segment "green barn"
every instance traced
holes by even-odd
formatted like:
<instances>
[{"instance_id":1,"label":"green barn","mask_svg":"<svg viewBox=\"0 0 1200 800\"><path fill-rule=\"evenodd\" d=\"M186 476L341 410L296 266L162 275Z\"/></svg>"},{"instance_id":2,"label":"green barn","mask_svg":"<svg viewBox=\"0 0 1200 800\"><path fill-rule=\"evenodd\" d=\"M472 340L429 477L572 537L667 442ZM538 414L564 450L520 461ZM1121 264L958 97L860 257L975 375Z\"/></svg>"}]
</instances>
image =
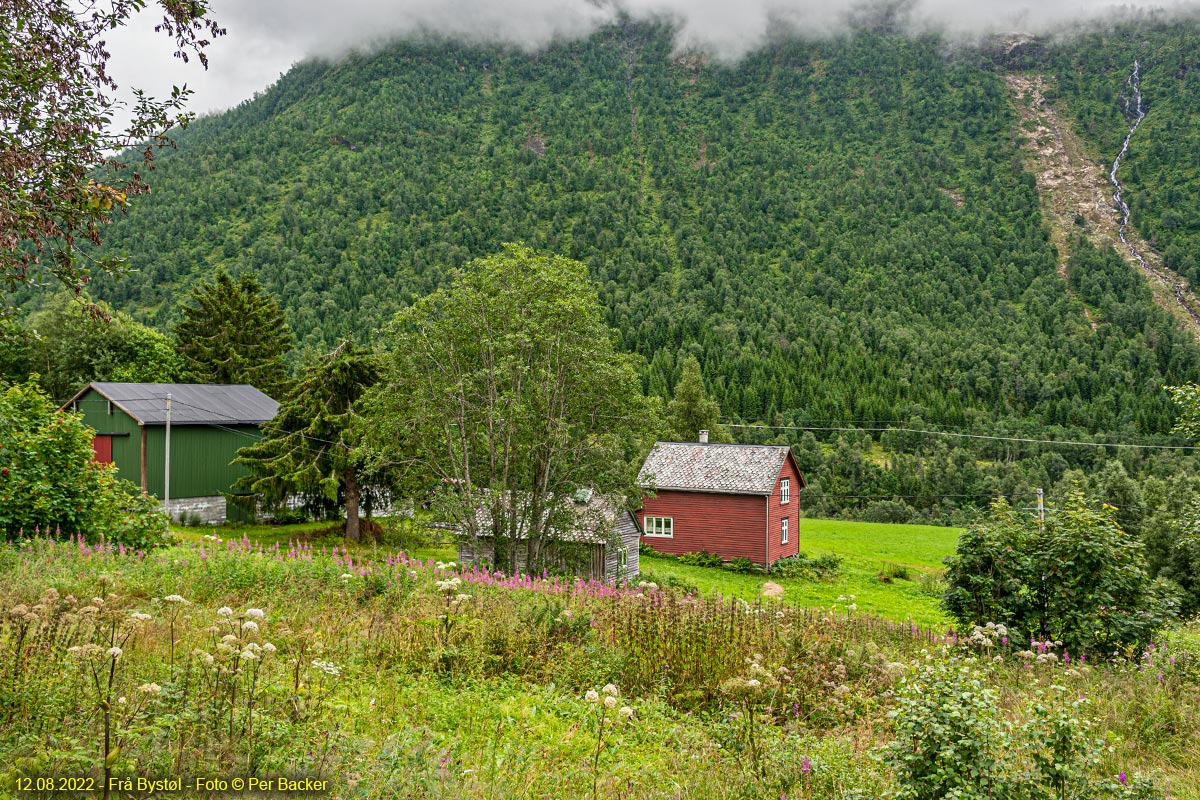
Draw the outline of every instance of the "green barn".
<instances>
[{"instance_id":1,"label":"green barn","mask_svg":"<svg viewBox=\"0 0 1200 800\"><path fill-rule=\"evenodd\" d=\"M248 473L243 467L231 464L239 449L259 439L259 426L275 416L280 404L251 385L225 385L92 382L62 408L77 410L96 432L94 440L95 460L116 465L120 475L161 500L169 496L169 512L178 520L183 514L217 525L229 518L241 519L247 515L235 506L227 506L226 497L237 479ZM168 396L170 400L169 424L170 450L169 486L165 461L168 427Z\"/></svg>"}]
</instances>

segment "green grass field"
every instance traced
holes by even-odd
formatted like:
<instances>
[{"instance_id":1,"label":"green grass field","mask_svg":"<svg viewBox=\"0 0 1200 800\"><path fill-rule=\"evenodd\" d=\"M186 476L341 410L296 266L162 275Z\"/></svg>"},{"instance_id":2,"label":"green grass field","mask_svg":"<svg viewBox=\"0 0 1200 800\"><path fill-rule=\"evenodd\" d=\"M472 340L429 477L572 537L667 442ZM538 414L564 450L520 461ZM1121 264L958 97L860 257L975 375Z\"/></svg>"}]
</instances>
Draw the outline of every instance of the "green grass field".
<instances>
[{"instance_id":1,"label":"green grass field","mask_svg":"<svg viewBox=\"0 0 1200 800\"><path fill-rule=\"evenodd\" d=\"M784 601L792 604L829 607L836 604L841 611L852 602L860 611L926 626L948 626L950 621L937 605L942 586L937 579L943 567L942 558L953 553L961 529L930 526L868 523L804 518L800 526L800 551L809 557L831 552L844 559L839 577L827 583L759 575L739 575L728 570L684 565L672 558L642 557L642 570L648 580L668 576L693 584L706 594L715 593L751 600L761 596L764 582L773 581L784 587ZM908 579L893 577L884 581L882 573L907 573Z\"/></svg>"}]
</instances>

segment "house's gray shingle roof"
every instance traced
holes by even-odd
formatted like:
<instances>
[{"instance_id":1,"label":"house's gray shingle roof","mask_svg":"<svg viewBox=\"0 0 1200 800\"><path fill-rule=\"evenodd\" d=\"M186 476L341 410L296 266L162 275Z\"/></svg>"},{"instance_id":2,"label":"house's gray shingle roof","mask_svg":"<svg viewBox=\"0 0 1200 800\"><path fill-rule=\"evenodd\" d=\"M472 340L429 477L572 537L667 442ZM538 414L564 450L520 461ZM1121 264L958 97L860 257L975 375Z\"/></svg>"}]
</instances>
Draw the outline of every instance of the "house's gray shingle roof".
<instances>
[{"instance_id":1,"label":"house's gray shingle roof","mask_svg":"<svg viewBox=\"0 0 1200 800\"><path fill-rule=\"evenodd\" d=\"M638 476L639 484L661 490L667 489L718 493L771 495L774 490L776 481L790 450L785 446L747 445L702 443L656 442Z\"/></svg>"},{"instance_id":2,"label":"house's gray shingle roof","mask_svg":"<svg viewBox=\"0 0 1200 800\"><path fill-rule=\"evenodd\" d=\"M228 425L260 424L274 418L280 406L277 402L251 385L225 385L93 382L90 386L138 421L148 425L165 425L167 393L172 395L171 425L207 424Z\"/></svg>"}]
</instances>

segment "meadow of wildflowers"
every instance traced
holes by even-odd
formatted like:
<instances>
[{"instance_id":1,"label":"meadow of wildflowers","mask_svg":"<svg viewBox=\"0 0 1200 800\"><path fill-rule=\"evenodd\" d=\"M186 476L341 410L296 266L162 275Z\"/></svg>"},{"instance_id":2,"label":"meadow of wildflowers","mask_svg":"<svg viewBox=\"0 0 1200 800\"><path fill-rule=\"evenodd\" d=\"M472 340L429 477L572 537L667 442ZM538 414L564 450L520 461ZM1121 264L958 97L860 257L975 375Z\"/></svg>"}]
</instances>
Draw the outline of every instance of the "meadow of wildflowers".
<instances>
[{"instance_id":1,"label":"meadow of wildflowers","mask_svg":"<svg viewBox=\"0 0 1200 800\"><path fill-rule=\"evenodd\" d=\"M1073 786L1102 787L1081 797L1200 797L1200 634L1181 627L1143 651L1074 655L1052 642L1009 642L1001 625L955 634L866 615L851 599L821 608L688 595L647 583L616 586L544 575L509 575L390 553L300 542L259 543L209 538L148 553L82 542L30 539L0 545L0 796L39 776L95 777L284 776L328 779L333 797L562 797L823 798L926 797L903 783L921 765L888 757L913 732L895 712L920 706L922 675L942 674L929 665L970 662L970 679L986 689L971 701L996 729L1028 730L1044 748L1004 763L1007 770L1072 770Z\"/></svg>"}]
</instances>

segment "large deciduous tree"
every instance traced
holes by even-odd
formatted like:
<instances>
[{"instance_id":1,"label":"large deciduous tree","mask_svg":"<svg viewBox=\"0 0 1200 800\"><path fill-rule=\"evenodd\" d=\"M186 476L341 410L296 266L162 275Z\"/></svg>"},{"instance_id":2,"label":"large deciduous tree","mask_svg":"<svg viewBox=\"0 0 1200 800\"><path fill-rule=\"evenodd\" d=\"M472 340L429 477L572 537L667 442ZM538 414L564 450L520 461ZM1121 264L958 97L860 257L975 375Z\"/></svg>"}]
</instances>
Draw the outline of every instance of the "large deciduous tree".
<instances>
[{"instance_id":1,"label":"large deciduous tree","mask_svg":"<svg viewBox=\"0 0 1200 800\"><path fill-rule=\"evenodd\" d=\"M539 567L556 532L570 527L574 492L587 486L602 493L632 495L639 460L659 423L658 404L645 397L635 368L636 356L616 352L585 266L575 261L509 243L500 253L472 262L447 286L399 313L384 335L388 346L384 378L370 396L370 441L383 459L428 484L450 488L437 494L440 510L465 536L493 536L497 562L512 567L521 548L530 569Z\"/></svg>"},{"instance_id":2,"label":"large deciduous tree","mask_svg":"<svg viewBox=\"0 0 1200 800\"><path fill-rule=\"evenodd\" d=\"M263 289L254 275L244 273L236 280L221 268L211 282L201 282L189 294L190 303L183 307L183 318L174 328L178 349L184 361L185 377L196 382L212 384L249 384L274 397L284 396L288 385L288 373L284 358L292 346L292 335L277 300Z\"/></svg>"},{"instance_id":3,"label":"large deciduous tree","mask_svg":"<svg viewBox=\"0 0 1200 800\"><path fill-rule=\"evenodd\" d=\"M156 148L169 144L168 129L191 118L182 109L189 92L176 88L169 99L161 102L135 90L129 125L123 130L113 130L112 118L122 105L115 95L118 86L108 71L109 54L103 37L146 6L146 0L108 0L96 4L67 0L0 0L0 186L0 283L11 290L36 281L35 266L41 264L62 281L78 289L89 280L92 268L78 266L75 249L80 240L100 244L100 228L114 209L125 205L129 195L148 191L141 174L113 155L125 147L140 146L143 166L150 166ZM157 29L174 40L175 55L186 61L193 54L207 67L204 49L211 38L225 33L208 16L208 0L158 0L164 15ZM115 260L91 263L107 270L117 266Z\"/></svg>"},{"instance_id":4,"label":"large deciduous tree","mask_svg":"<svg viewBox=\"0 0 1200 800\"><path fill-rule=\"evenodd\" d=\"M378 364L373 354L358 347L350 340L345 340L332 352L307 369L304 376L284 400L276 417L262 426L263 437L257 444L241 449L235 463L246 465L252 474L238 481L235 489L262 495L268 506L278 507L292 494L304 495L337 504L345 508L347 537L355 542L361 539L360 503L364 486L359 430L352 424L360 398L379 378Z\"/></svg>"}]
</instances>

